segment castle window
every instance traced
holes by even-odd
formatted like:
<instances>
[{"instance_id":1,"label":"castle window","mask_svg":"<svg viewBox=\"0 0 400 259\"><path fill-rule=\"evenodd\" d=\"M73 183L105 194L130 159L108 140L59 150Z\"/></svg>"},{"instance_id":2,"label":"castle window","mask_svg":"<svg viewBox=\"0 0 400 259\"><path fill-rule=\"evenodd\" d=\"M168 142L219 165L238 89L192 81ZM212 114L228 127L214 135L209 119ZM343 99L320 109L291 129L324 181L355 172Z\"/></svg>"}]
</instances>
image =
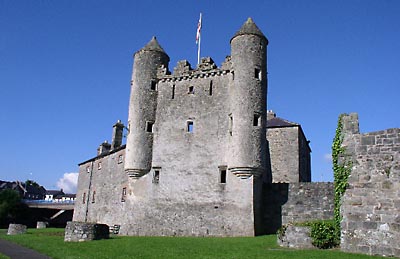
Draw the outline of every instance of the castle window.
<instances>
[{"instance_id":1,"label":"castle window","mask_svg":"<svg viewBox=\"0 0 400 259\"><path fill-rule=\"evenodd\" d=\"M255 68L255 78L261 80L261 70L257 68Z\"/></svg>"},{"instance_id":2,"label":"castle window","mask_svg":"<svg viewBox=\"0 0 400 259\"><path fill-rule=\"evenodd\" d=\"M95 203L95 199L96 191L93 191L92 197L92 201L90 202Z\"/></svg>"},{"instance_id":3,"label":"castle window","mask_svg":"<svg viewBox=\"0 0 400 259\"><path fill-rule=\"evenodd\" d=\"M121 202L125 202L127 191L126 187L125 186L122 190Z\"/></svg>"},{"instance_id":4,"label":"castle window","mask_svg":"<svg viewBox=\"0 0 400 259\"><path fill-rule=\"evenodd\" d=\"M152 133L153 131L154 122L147 121L146 124L146 132L148 132Z\"/></svg>"},{"instance_id":5,"label":"castle window","mask_svg":"<svg viewBox=\"0 0 400 259\"><path fill-rule=\"evenodd\" d=\"M189 86L188 93L189 94L194 94L194 86Z\"/></svg>"},{"instance_id":6,"label":"castle window","mask_svg":"<svg viewBox=\"0 0 400 259\"><path fill-rule=\"evenodd\" d=\"M83 193L82 203L85 204L86 202L86 192Z\"/></svg>"},{"instance_id":7,"label":"castle window","mask_svg":"<svg viewBox=\"0 0 400 259\"><path fill-rule=\"evenodd\" d=\"M221 166L217 167L219 168L219 183L225 184L227 179L227 166Z\"/></svg>"},{"instance_id":8,"label":"castle window","mask_svg":"<svg viewBox=\"0 0 400 259\"><path fill-rule=\"evenodd\" d=\"M172 94L171 99L174 99L175 97L175 85L173 85L172 88Z\"/></svg>"},{"instance_id":9,"label":"castle window","mask_svg":"<svg viewBox=\"0 0 400 259\"><path fill-rule=\"evenodd\" d=\"M153 91L157 90L157 85L156 81L152 80L151 83L151 90L155 90Z\"/></svg>"},{"instance_id":10,"label":"castle window","mask_svg":"<svg viewBox=\"0 0 400 259\"><path fill-rule=\"evenodd\" d=\"M211 96L213 93L213 82L211 79L209 89L209 95Z\"/></svg>"},{"instance_id":11,"label":"castle window","mask_svg":"<svg viewBox=\"0 0 400 259\"><path fill-rule=\"evenodd\" d=\"M87 166L86 168L86 172L89 173L90 173L90 166Z\"/></svg>"},{"instance_id":12,"label":"castle window","mask_svg":"<svg viewBox=\"0 0 400 259\"><path fill-rule=\"evenodd\" d=\"M229 123L228 127L230 136L234 135L233 134L233 117L231 113L229 116Z\"/></svg>"},{"instance_id":13,"label":"castle window","mask_svg":"<svg viewBox=\"0 0 400 259\"><path fill-rule=\"evenodd\" d=\"M236 79L235 78L235 75L233 70L232 72L232 80Z\"/></svg>"},{"instance_id":14,"label":"castle window","mask_svg":"<svg viewBox=\"0 0 400 259\"><path fill-rule=\"evenodd\" d=\"M119 155L118 160L118 164L122 163L123 161L123 155Z\"/></svg>"},{"instance_id":15,"label":"castle window","mask_svg":"<svg viewBox=\"0 0 400 259\"><path fill-rule=\"evenodd\" d=\"M160 171L161 170L158 169L154 170L153 176L153 180L151 181L155 184L158 184L159 183Z\"/></svg>"},{"instance_id":16,"label":"castle window","mask_svg":"<svg viewBox=\"0 0 400 259\"><path fill-rule=\"evenodd\" d=\"M102 163L100 162L98 162L98 170L101 170L102 166Z\"/></svg>"},{"instance_id":17,"label":"castle window","mask_svg":"<svg viewBox=\"0 0 400 259\"><path fill-rule=\"evenodd\" d=\"M187 132L192 133L194 129L194 126L193 121L187 121Z\"/></svg>"},{"instance_id":18,"label":"castle window","mask_svg":"<svg viewBox=\"0 0 400 259\"><path fill-rule=\"evenodd\" d=\"M257 113L255 114L254 115L253 122L253 126L261 126L261 115Z\"/></svg>"},{"instance_id":19,"label":"castle window","mask_svg":"<svg viewBox=\"0 0 400 259\"><path fill-rule=\"evenodd\" d=\"M226 182L226 172L227 172L225 168L224 170L220 170L220 183L221 183L225 184Z\"/></svg>"}]
</instances>

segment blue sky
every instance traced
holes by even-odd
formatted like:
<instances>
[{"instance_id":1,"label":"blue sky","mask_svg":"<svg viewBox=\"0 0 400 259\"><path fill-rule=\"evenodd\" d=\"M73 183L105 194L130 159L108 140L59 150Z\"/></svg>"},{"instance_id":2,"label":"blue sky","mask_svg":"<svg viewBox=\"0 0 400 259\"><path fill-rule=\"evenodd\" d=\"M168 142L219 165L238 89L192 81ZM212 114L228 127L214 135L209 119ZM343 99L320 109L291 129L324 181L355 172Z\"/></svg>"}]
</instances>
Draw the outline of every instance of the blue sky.
<instances>
[{"instance_id":1,"label":"blue sky","mask_svg":"<svg viewBox=\"0 0 400 259\"><path fill-rule=\"evenodd\" d=\"M278 116L301 124L312 148L312 172L314 181L328 181L333 179L329 155L338 117L340 113L359 112L361 132L399 127L400 43L400 1L374 0L297 1L293 0L249 1L98 1L59 0L55 1L22 1L0 0L0 132L2 147L0 151L0 180L20 180L33 179L49 189L57 188L70 180L72 174L78 170L78 163L95 156L98 145L105 140L111 141L112 125L119 119L126 123L127 117L133 54L155 36L171 58L170 71L174 68L178 60L186 59L194 66L197 60L196 29L199 13L203 13L202 56L211 56L219 66L230 51L229 40L250 16L269 39L268 54L268 109L274 110Z\"/></svg>"}]
</instances>

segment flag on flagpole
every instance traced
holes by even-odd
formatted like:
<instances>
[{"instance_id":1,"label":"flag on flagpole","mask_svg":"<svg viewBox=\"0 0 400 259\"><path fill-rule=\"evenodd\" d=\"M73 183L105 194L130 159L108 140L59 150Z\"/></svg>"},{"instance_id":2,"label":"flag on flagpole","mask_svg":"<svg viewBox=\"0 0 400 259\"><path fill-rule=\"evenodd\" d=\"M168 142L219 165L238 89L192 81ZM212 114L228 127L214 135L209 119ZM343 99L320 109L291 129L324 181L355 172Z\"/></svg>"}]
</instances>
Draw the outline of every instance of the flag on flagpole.
<instances>
[{"instance_id":1,"label":"flag on flagpole","mask_svg":"<svg viewBox=\"0 0 400 259\"><path fill-rule=\"evenodd\" d=\"M201 29L202 25L202 15L200 12L200 17L198 23L196 37L196 44L199 44L200 38Z\"/></svg>"}]
</instances>

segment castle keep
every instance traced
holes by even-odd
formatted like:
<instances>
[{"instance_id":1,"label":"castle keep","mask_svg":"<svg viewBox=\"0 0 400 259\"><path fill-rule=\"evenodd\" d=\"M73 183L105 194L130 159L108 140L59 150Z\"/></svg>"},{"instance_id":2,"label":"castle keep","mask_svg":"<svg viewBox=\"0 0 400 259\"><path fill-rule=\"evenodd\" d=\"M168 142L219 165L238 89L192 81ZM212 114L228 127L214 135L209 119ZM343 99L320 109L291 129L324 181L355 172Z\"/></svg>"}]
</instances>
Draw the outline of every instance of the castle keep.
<instances>
[{"instance_id":1,"label":"castle keep","mask_svg":"<svg viewBox=\"0 0 400 259\"><path fill-rule=\"evenodd\" d=\"M80 164L77 197L73 221L93 222L120 226L119 233L126 235L213 236L252 236L266 232L275 212L265 211L269 207L265 198L271 196L269 184L273 182L310 182L310 148L300 125L288 122L269 112L270 127L267 123L267 50L268 40L251 19L249 18L231 39L231 53L219 68L211 58L203 58L195 70L187 61L179 61L173 72L169 72L169 57L155 38L134 54L134 63L131 84L126 146L121 144L124 126L119 120L114 126L112 144L104 143L100 145L97 156ZM271 146L267 141L267 128L271 128ZM277 218L282 215L278 207Z\"/></svg>"}]
</instances>

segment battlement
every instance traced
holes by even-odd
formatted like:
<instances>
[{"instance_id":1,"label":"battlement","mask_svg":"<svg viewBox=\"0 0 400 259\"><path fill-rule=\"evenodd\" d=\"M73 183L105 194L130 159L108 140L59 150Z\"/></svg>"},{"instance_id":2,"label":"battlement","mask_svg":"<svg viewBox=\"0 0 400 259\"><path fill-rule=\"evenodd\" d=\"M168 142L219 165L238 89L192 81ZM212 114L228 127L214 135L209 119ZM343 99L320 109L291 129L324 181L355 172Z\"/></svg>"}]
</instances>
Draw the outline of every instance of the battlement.
<instances>
[{"instance_id":1,"label":"battlement","mask_svg":"<svg viewBox=\"0 0 400 259\"><path fill-rule=\"evenodd\" d=\"M215 76L225 75L231 73L231 57L227 56L225 60L219 69L211 57L206 57L202 58L196 69L192 68L190 63L186 60L182 60L178 61L173 73L172 75L164 65L158 67L157 72L157 77L160 81L165 82L176 81L189 80L199 78L205 78Z\"/></svg>"}]
</instances>

